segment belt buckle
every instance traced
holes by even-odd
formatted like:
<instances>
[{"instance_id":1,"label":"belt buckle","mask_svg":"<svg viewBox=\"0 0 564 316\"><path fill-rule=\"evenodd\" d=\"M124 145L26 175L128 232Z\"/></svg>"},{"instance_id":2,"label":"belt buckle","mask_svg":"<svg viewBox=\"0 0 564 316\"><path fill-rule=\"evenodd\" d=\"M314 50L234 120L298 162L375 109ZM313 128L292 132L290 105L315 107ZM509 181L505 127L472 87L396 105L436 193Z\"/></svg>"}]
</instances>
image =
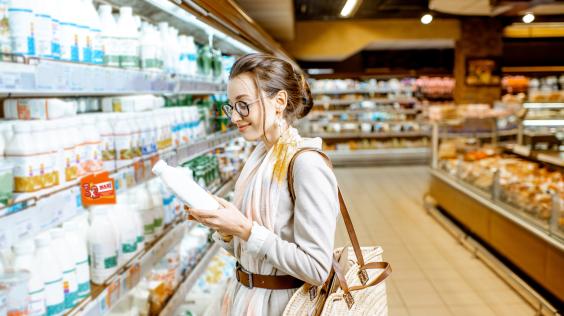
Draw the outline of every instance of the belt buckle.
<instances>
[{"instance_id":1,"label":"belt buckle","mask_svg":"<svg viewBox=\"0 0 564 316\"><path fill-rule=\"evenodd\" d=\"M238 281L246 287L250 289L254 288L253 287L253 275L250 271L246 270L243 266L238 263L237 264L237 269L242 272L248 275L249 285L247 286L246 284L242 283L238 275L237 276Z\"/></svg>"}]
</instances>

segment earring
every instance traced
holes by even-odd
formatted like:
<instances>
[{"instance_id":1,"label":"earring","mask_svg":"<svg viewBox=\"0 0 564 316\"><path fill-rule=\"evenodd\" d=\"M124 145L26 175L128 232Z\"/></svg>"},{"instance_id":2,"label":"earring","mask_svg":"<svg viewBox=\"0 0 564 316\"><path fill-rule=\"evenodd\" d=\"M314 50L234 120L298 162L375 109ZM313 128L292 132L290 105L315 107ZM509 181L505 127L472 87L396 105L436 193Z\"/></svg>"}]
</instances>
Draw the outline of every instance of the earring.
<instances>
[{"instance_id":1,"label":"earring","mask_svg":"<svg viewBox=\"0 0 564 316\"><path fill-rule=\"evenodd\" d=\"M282 117L278 117L277 120L278 126L281 131L283 128L283 121Z\"/></svg>"}]
</instances>

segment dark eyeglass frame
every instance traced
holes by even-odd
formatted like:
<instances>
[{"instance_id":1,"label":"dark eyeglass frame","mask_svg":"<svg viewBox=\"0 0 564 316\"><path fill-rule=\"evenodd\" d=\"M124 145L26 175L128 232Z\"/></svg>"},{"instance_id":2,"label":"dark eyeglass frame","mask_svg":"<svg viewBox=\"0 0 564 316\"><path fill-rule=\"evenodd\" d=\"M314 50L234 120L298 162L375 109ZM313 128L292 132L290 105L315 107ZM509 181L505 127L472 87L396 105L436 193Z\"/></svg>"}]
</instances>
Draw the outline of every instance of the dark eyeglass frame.
<instances>
[{"instance_id":1,"label":"dark eyeglass frame","mask_svg":"<svg viewBox=\"0 0 564 316\"><path fill-rule=\"evenodd\" d=\"M222 105L222 109L226 116L230 119L231 119L233 111L234 110L242 117L247 117L249 114L249 106L261 100L260 99L260 98L250 102L240 101L235 101L234 106L229 103Z\"/></svg>"}]
</instances>

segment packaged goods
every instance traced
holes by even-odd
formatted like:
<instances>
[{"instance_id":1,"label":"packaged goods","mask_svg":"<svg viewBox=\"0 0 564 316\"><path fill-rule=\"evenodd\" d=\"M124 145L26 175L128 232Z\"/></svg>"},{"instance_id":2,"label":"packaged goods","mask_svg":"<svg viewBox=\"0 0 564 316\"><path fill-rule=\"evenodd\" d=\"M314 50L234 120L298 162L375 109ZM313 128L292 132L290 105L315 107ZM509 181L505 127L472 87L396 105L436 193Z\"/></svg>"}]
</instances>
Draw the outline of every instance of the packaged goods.
<instances>
[{"instance_id":1,"label":"packaged goods","mask_svg":"<svg viewBox=\"0 0 564 316\"><path fill-rule=\"evenodd\" d=\"M63 272L64 302L65 300L65 311L68 311L74 307L78 302L78 285L75 261L70 250L70 246L67 241L65 235L65 231L61 228L55 228L50 231L52 240L51 245L52 252L56 257Z\"/></svg>"},{"instance_id":2,"label":"packaged goods","mask_svg":"<svg viewBox=\"0 0 564 316\"><path fill-rule=\"evenodd\" d=\"M16 55L29 56L36 56L35 43L35 35L33 31L34 16L33 7L33 2L30 0L11 0L8 9L8 18L11 43L11 53Z\"/></svg>"},{"instance_id":3,"label":"packaged goods","mask_svg":"<svg viewBox=\"0 0 564 316\"><path fill-rule=\"evenodd\" d=\"M13 263L14 270L25 270L29 272L30 276L27 286L28 303L27 308L29 315L38 316L45 315L46 311L45 302L45 297L44 284L38 264L38 262L35 257L35 246L33 240L25 240L13 245L15 256Z\"/></svg>"},{"instance_id":4,"label":"packaged goods","mask_svg":"<svg viewBox=\"0 0 564 316\"><path fill-rule=\"evenodd\" d=\"M108 66L119 67L120 63L120 56L118 34L117 25L115 20L112 14L112 7L108 5L101 5L99 8L99 13L101 25L101 39L103 55L103 64Z\"/></svg>"},{"instance_id":5,"label":"packaged goods","mask_svg":"<svg viewBox=\"0 0 564 316\"><path fill-rule=\"evenodd\" d=\"M140 64L139 61L139 33L132 14L132 7L120 7L120 15L117 23L118 37L120 50L119 57L119 61L120 67L138 69Z\"/></svg>"},{"instance_id":6,"label":"packaged goods","mask_svg":"<svg viewBox=\"0 0 564 316\"><path fill-rule=\"evenodd\" d=\"M48 233L43 233L35 238L37 263L40 269L42 279L43 279L45 295L45 303L47 315L63 315L65 308L65 302L63 276L63 272L51 248L51 238Z\"/></svg>"},{"instance_id":7,"label":"packaged goods","mask_svg":"<svg viewBox=\"0 0 564 316\"><path fill-rule=\"evenodd\" d=\"M0 275L0 289L7 289L6 293L5 304L7 312L7 315L28 315L28 293L27 286L30 277L30 273L24 270L17 271L9 270Z\"/></svg>"},{"instance_id":8,"label":"packaged goods","mask_svg":"<svg viewBox=\"0 0 564 316\"><path fill-rule=\"evenodd\" d=\"M105 280L117 271L118 263L118 258L117 237L108 216L108 206L96 206L90 208L91 216L92 217L91 224L88 234L88 244L90 260L91 281L95 284L103 284Z\"/></svg>"},{"instance_id":9,"label":"packaged goods","mask_svg":"<svg viewBox=\"0 0 564 316\"><path fill-rule=\"evenodd\" d=\"M86 240L79 233L80 229L78 221L74 220L63 223L63 228L65 232L65 237L69 247L69 251L75 264L78 289L77 296L80 301L90 295L90 274L88 262L88 253Z\"/></svg>"},{"instance_id":10,"label":"packaged goods","mask_svg":"<svg viewBox=\"0 0 564 316\"><path fill-rule=\"evenodd\" d=\"M42 120L53 119L72 116L76 115L77 111L76 104L72 102L67 102L60 99L52 98L35 98L33 99L8 99L4 100L4 109L5 117L9 119L15 119L26 120L37 119Z\"/></svg>"}]
</instances>

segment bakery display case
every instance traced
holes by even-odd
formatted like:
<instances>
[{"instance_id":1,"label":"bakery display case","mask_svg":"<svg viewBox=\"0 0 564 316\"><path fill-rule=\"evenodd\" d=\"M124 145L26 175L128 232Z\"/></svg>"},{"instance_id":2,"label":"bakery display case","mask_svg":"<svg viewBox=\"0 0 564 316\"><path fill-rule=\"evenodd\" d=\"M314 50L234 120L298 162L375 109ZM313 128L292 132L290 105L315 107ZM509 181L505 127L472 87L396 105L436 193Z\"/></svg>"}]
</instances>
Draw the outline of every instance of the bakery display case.
<instances>
[{"instance_id":1,"label":"bakery display case","mask_svg":"<svg viewBox=\"0 0 564 316\"><path fill-rule=\"evenodd\" d=\"M527 147L506 144L500 141L499 137L487 139L476 138L464 133L457 133L448 123L433 123L432 162L429 194L436 202L438 207L473 236L485 244L498 255L508 261L519 271L561 301L564 297L564 274L561 269L564 264L564 162L560 156L549 156L526 150Z\"/></svg>"},{"instance_id":2,"label":"bakery display case","mask_svg":"<svg viewBox=\"0 0 564 316\"><path fill-rule=\"evenodd\" d=\"M518 142L521 145L529 145L533 150L554 151L559 151L564 145L564 102L523 102L523 118L519 127Z\"/></svg>"}]
</instances>

